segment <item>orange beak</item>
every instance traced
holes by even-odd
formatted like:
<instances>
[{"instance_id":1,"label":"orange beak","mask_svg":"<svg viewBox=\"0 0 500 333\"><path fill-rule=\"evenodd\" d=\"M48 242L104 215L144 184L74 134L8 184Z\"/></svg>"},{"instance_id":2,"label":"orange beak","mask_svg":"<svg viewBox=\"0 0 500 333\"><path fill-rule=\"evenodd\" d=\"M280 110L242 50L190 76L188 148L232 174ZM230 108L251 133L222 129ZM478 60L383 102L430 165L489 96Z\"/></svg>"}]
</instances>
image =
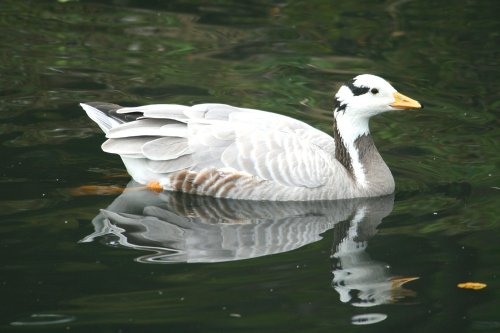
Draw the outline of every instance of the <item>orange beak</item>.
<instances>
[{"instance_id":1,"label":"orange beak","mask_svg":"<svg viewBox=\"0 0 500 333\"><path fill-rule=\"evenodd\" d=\"M394 92L393 97L395 98L395 102L389 105L391 106L400 109L421 109L422 105L417 101L410 98L398 92Z\"/></svg>"}]
</instances>

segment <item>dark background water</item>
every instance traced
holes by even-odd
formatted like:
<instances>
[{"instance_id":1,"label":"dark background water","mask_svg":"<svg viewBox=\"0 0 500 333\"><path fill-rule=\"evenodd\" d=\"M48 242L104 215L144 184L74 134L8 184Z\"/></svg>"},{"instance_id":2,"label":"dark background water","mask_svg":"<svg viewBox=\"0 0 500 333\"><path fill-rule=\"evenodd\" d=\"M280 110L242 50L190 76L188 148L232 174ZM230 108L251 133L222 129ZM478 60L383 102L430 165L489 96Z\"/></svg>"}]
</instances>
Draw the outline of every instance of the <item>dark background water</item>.
<instances>
[{"instance_id":1,"label":"dark background water","mask_svg":"<svg viewBox=\"0 0 500 333\"><path fill-rule=\"evenodd\" d=\"M500 97L498 1L200 1L0 1L0 303L0 331L185 332L400 332L498 332L500 328L500 188L499 121ZM101 100L125 105L217 102L264 109L298 118L329 133L332 96L340 83L360 73L375 73L393 82L398 90L426 104L425 111L380 115L370 126L378 147L395 176L397 186L393 211L377 227L377 234L368 240L366 252L375 262L386 263L392 276L419 277L405 285L405 295L366 309L342 302L332 283L332 272L339 263L331 257L336 228L322 233L322 239L291 251L245 260L216 263L147 264L136 259L148 252L112 245L112 241L77 242L95 231L92 219L119 195L78 195L72 189L88 184L125 186L129 180L119 159L100 150L103 135L78 106L78 101ZM354 316L368 313L384 314L388 318L372 325L352 325ZM487 287L481 291L462 290L455 286L464 281L486 282Z\"/></svg>"}]
</instances>

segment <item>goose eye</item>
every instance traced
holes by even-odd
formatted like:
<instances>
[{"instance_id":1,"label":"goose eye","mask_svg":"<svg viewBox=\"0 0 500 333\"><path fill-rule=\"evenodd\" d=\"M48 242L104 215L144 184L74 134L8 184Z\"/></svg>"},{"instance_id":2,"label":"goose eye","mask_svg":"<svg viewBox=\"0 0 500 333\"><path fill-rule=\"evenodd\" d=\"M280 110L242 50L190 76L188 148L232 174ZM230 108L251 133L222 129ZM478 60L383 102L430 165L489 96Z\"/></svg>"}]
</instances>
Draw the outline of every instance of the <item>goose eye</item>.
<instances>
[{"instance_id":1,"label":"goose eye","mask_svg":"<svg viewBox=\"0 0 500 333\"><path fill-rule=\"evenodd\" d=\"M376 94L380 91L376 88L372 88L371 91L371 93L375 95Z\"/></svg>"}]
</instances>

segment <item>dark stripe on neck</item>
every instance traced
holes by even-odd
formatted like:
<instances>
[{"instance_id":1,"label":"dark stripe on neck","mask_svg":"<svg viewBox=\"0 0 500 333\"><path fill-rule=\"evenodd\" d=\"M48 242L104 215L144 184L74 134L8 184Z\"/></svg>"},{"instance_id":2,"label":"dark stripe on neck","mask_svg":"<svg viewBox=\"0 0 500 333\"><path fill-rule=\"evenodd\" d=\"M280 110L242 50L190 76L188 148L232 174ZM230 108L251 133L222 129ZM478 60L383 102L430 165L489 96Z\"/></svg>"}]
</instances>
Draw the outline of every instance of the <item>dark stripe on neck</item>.
<instances>
[{"instance_id":1,"label":"dark stripe on neck","mask_svg":"<svg viewBox=\"0 0 500 333\"><path fill-rule=\"evenodd\" d=\"M352 164L352 159L346 146L341 136L337 126L337 122L334 116L333 123L333 131L335 142L335 157L347 170L350 175L354 177L354 172Z\"/></svg>"},{"instance_id":2,"label":"dark stripe on neck","mask_svg":"<svg viewBox=\"0 0 500 333\"><path fill-rule=\"evenodd\" d=\"M354 96L359 96L364 94L367 93L370 89L369 87L361 86L361 87L354 85L355 80L351 80L345 83L345 84L352 92Z\"/></svg>"}]
</instances>

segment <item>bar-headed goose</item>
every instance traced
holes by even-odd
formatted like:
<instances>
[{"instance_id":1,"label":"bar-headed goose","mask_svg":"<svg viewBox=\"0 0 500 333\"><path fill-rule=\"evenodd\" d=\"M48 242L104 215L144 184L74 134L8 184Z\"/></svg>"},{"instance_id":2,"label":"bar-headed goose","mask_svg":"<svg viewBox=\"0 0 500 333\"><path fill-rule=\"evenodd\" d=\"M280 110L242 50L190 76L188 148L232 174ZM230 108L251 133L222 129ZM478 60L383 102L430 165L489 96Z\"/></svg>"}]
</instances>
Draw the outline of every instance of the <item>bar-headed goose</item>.
<instances>
[{"instance_id":1,"label":"bar-headed goose","mask_svg":"<svg viewBox=\"0 0 500 333\"><path fill-rule=\"evenodd\" d=\"M108 139L102 146L103 151L120 155L130 175L138 182L155 189L237 199L294 201L317 200L328 200L386 195L394 191L394 180L390 171L375 147L369 131L369 118L379 113L397 110L422 108L418 102L399 93L385 80L373 75L363 74L344 84L336 94L333 113L333 137L303 122L283 115L252 109L240 108L222 104L201 104L190 106L167 104L159 104L134 107L124 107L108 103L94 102L80 105L105 133Z\"/></svg>"}]
</instances>

